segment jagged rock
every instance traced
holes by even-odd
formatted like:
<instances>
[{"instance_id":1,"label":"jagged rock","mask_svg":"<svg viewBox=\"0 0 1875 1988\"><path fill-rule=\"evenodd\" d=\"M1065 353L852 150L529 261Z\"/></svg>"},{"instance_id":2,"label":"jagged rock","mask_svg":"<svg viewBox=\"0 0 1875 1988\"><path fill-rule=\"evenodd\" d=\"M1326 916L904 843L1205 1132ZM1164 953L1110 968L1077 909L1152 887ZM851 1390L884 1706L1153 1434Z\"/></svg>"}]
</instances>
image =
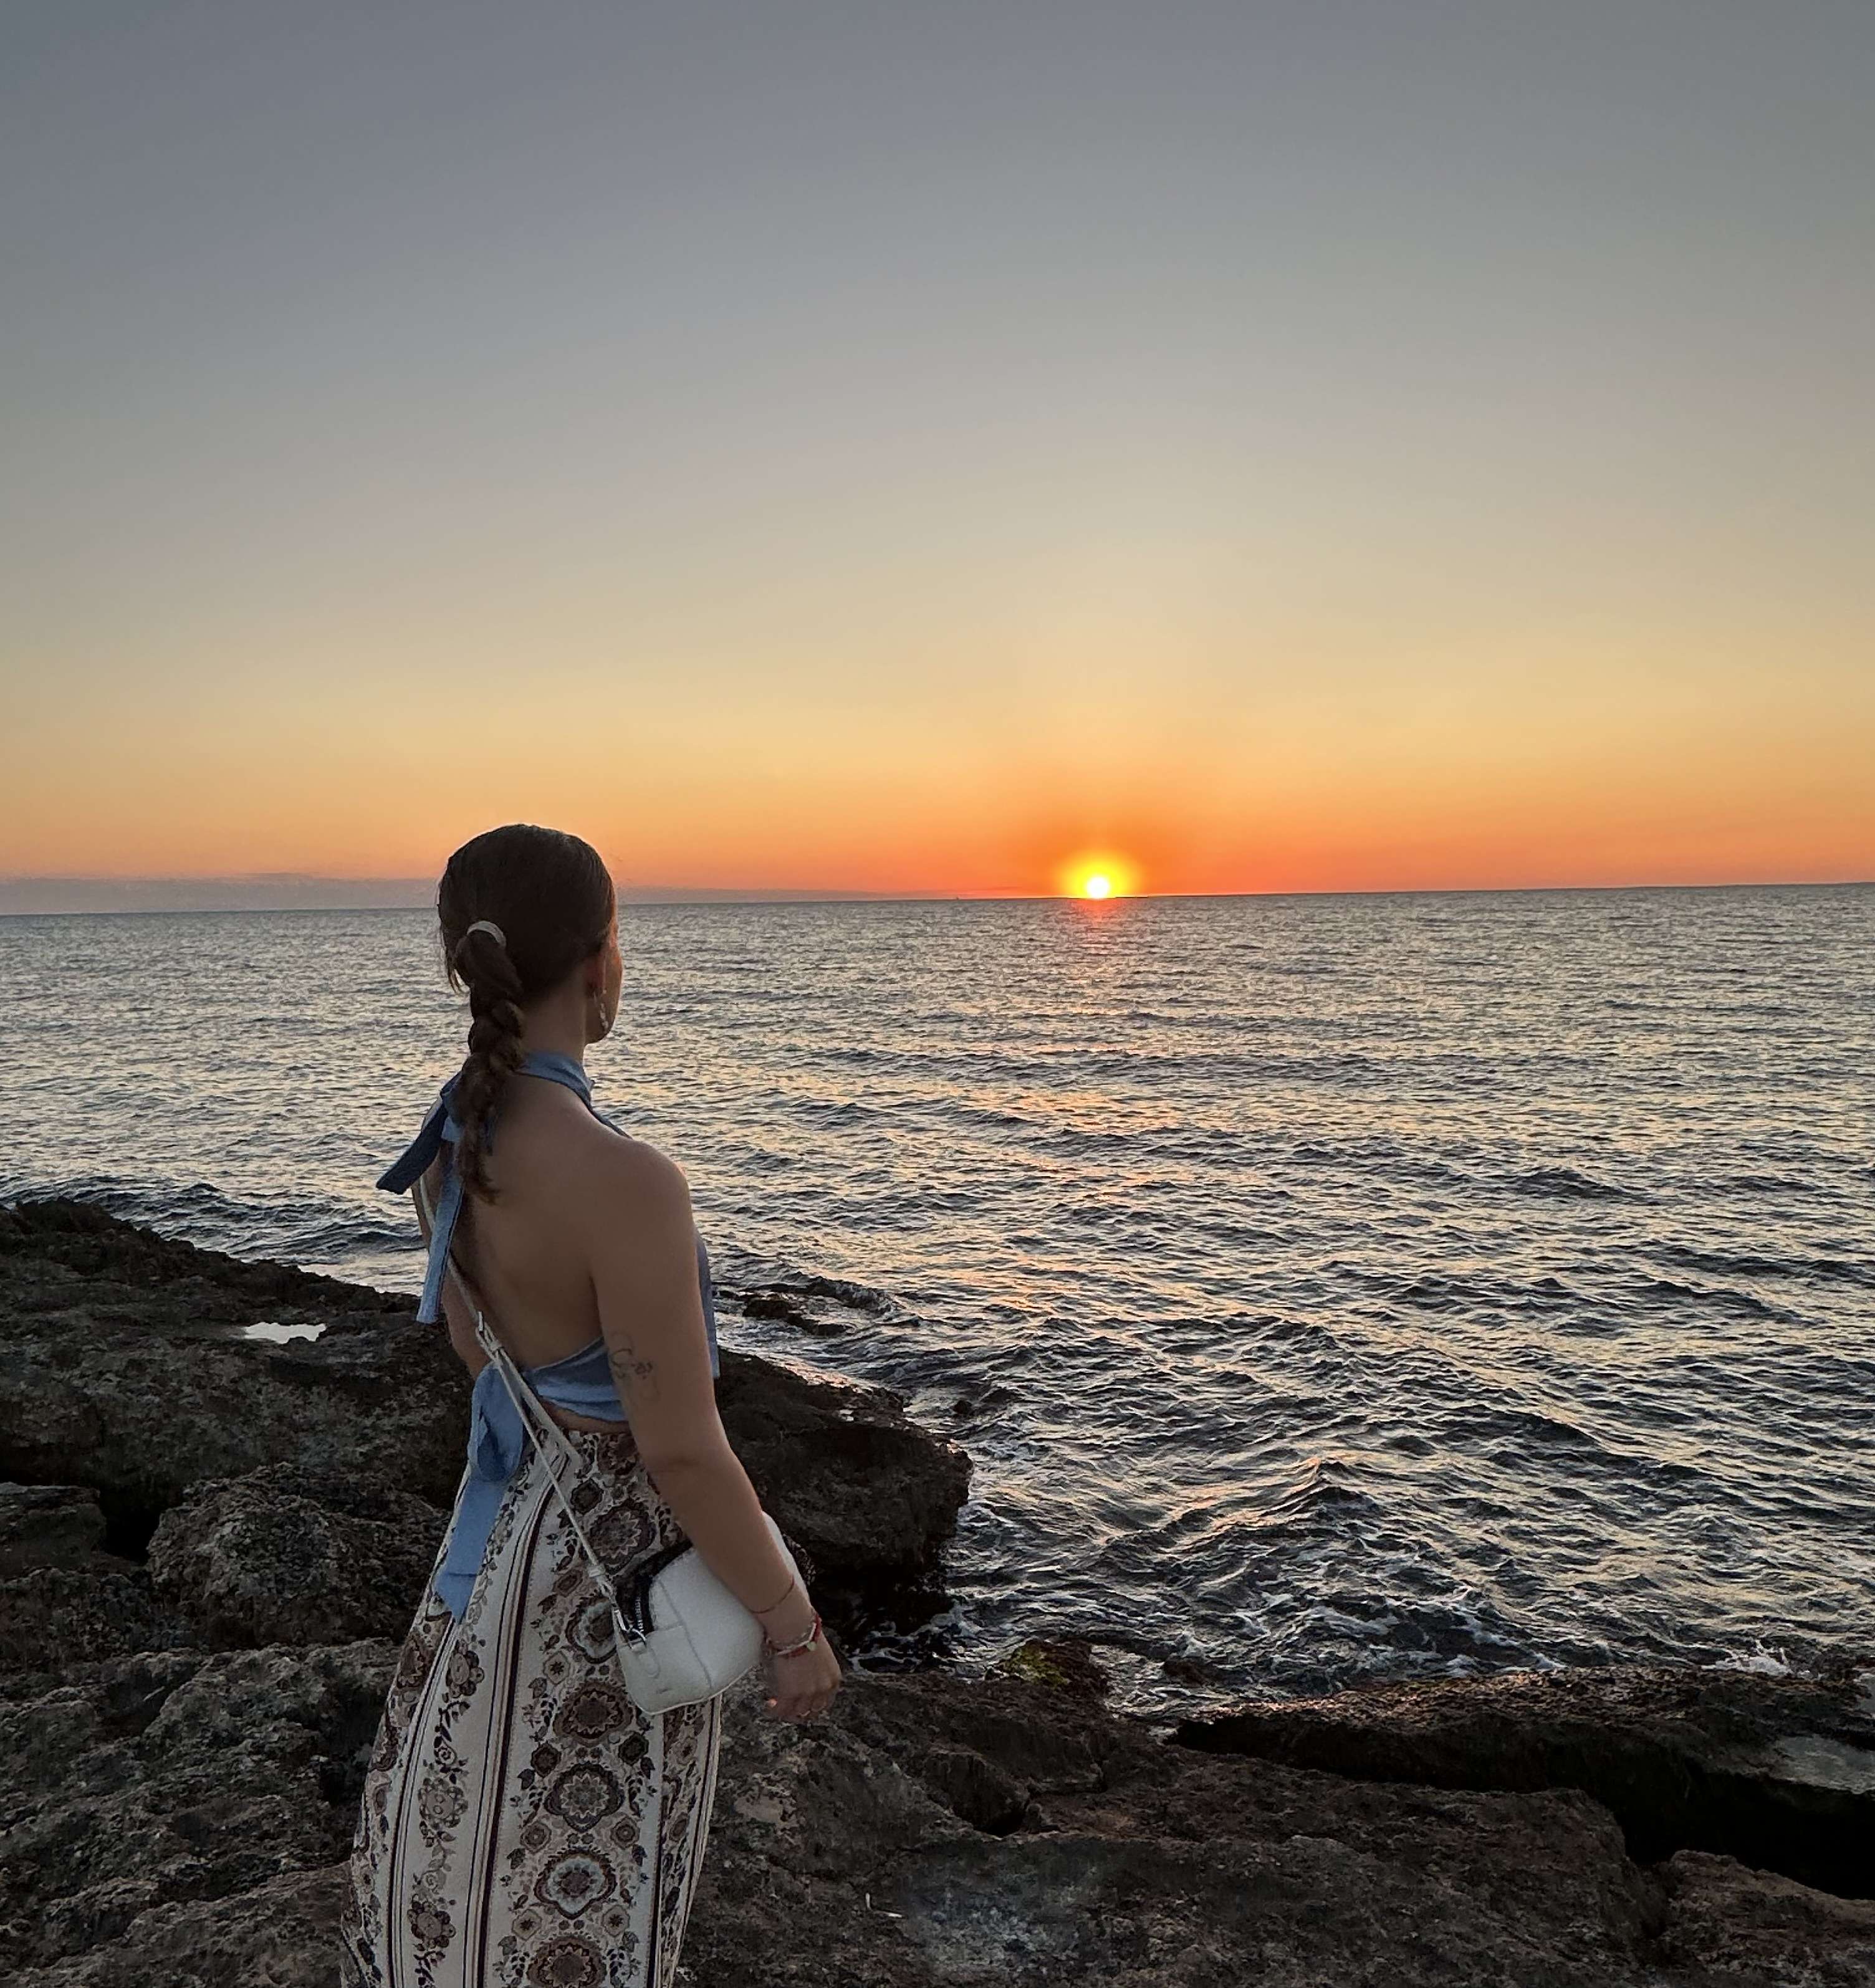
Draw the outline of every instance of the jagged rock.
<instances>
[{"instance_id":1,"label":"jagged rock","mask_svg":"<svg viewBox=\"0 0 1875 1988\"><path fill-rule=\"evenodd\" d=\"M371 1637L400 1641L409 1627L447 1525L447 1516L411 1494L354 1482L338 1474L283 1464L192 1487L162 1518L150 1545L149 1568L155 1594L197 1625L205 1640L215 1647L257 1647L278 1643L347 1643Z\"/></svg>"},{"instance_id":2,"label":"jagged rock","mask_svg":"<svg viewBox=\"0 0 1875 1988\"><path fill-rule=\"evenodd\" d=\"M850 1679L821 1725L781 1726L732 1700L716 1822L684 1954L693 1979L715 1988L898 1988L1103 1982L1122 1988L1228 1988L1247 1983L1538 1982L1583 1988L1637 1988L1647 1978L1636 1961L1658 1898L1624 1857L1611 1819L1580 1796L1409 1797L1331 1777L1261 1768L1166 1746L1142 1723L1105 1712L1084 1692L1008 1677L921 1674ZM1024 1805L1014 1827L1007 1810L976 1817L955 1800L959 1759L970 1753Z\"/></svg>"},{"instance_id":3,"label":"jagged rock","mask_svg":"<svg viewBox=\"0 0 1875 1988\"><path fill-rule=\"evenodd\" d=\"M745 1316L789 1323L819 1337L837 1337L848 1329L845 1320L814 1312L800 1297L786 1290L756 1290L742 1293L739 1301Z\"/></svg>"},{"instance_id":4,"label":"jagged rock","mask_svg":"<svg viewBox=\"0 0 1875 1988\"><path fill-rule=\"evenodd\" d=\"M1000 1660L999 1667L1010 1674L1058 1685L1095 1699L1104 1699L1110 1690L1110 1679L1093 1654L1095 1646L1085 1638L1071 1635L1028 1638Z\"/></svg>"},{"instance_id":5,"label":"jagged rock","mask_svg":"<svg viewBox=\"0 0 1875 1988\"><path fill-rule=\"evenodd\" d=\"M976 1829L1001 1835L1024 1827L1053 1826L1041 1797L1098 1789L1105 1783L1100 1753L1106 1724L1085 1718L1085 1700L1078 1691L1051 1689L1013 1698L1000 1694L994 1679L964 1690L928 1685L929 1672L868 1679L862 1690L837 1695L837 1723L882 1756L892 1760L934 1800ZM1031 1716L1037 1704L1047 1707L1045 1718Z\"/></svg>"},{"instance_id":6,"label":"jagged rock","mask_svg":"<svg viewBox=\"0 0 1875 1988\"><path fill-rule=\"evenodd\" d=\"M822 1611L850 1628L875 1612L904 1623L921 1621L941 1606L942 1551L970 1489L971 1461L959 1446L930 1435L909 1418L902 1397L889 1389L724 1348L716 1393L724 1428L764 1506L788 1536L804 1547L816 1570L811 1583Z\"/></svg>"},{"instance_id":7,"label":"jagged rock","mask_svg":"<svg viewBox=\"0 0 1875 1988\"><path fill-rule=\"evenodd\" d=\"M0 1580L9 1579L39 1567L73 1567L83 1565L105 1546L105 1520L96 1492L88 1488L67 1485L26 1485L0 1483Z\"/></svg>"},{"instance_id":8,"label":"jagged rock","mask_svg":"<svg viewBox=\"0 0 1875 1988\"><path fill-rule=\"evenodd\" d=\"M186 1618L154 1595L146 1570L132 1563L99 1554L83 1567L39 1567L0 1584L0 1668L51 1679L78 1663L191 1645L198 1639Z\"/></svg>"},{"instance_id":9,"label":"jagged rock","mask_svg":"<svg viewBox=\"0 0 1875 1988\"><path fill-rule=\"evenodd\" d=\"M936 1800L974 1828L996 1834L1008 1834L1040 1808L1020 1782L993 1760L972 1748L919 1740L912 1743L900 1757L905 1770Z\"/></svg>"},{"instance_id":10,"label":"jagged rock","mask_svg":"<svg viewBox=\"0 0 1875 1988\"><path fill-rule=\"evenodd\" d=\"M1057 1988L1096 1980L1114 1988L1873 1988L1875 1905L1830 1898L1717 1858L1682 1854L1657 1872L1636 1867L1608 1810L1575 1789L1504 1795L1389 1785L1169 1745L1146 1722L1106 1712L1086 1690L1009 1676L850 1672L825 1716L800 1725L767 1716L755 1679L731 1692L707 1854L685 1946L683 1979L712 1988ZM0 1702L0 1932L18 1988L325 1988L333 1976L345 1857L394 1645L363 1642L327 1648L147 1656L91 1666L59 1689Z\"/></svg>"},{"instance_id":11,"label":"jagged rock","mask_svg":"<svg viewBox=\"0 0 1875 1988\"><path fill-rule=\"evenodd\" d=\"M188 1621L156 1595L144 1569L105 1550L106 1523L95 1491L82 1486L0 1485L0 1668L52 1677L73 1664L185 1645L197 1640Z\"/></svg>"},{"instance_id":12,"label":"jagged rock","mask_svg":"<svg viewBox=\"0 0 1875 1988\"><path fill-rule=\"evenodd\" d=\"M950 1414L959 1418L978 1416L990 1410L1007 1405L1017 1398L1017 1391L1004 1384L979 1382L965 1388L953 1398L950 1405Z\"/></svg>"},{"instance_id":13,"label":"jagged rock","mask_svg":"<svg viewBox=\"0 0 1875 1988\"><path fill-rule=\"evenodd\" d=\"M1221 1692L1228 1689L1230 1680L1220 1666L1205 1659L1175 1655L1161 1658L1161 1668L1167 1677L1180 1684L1213 1692Z\"/></svg>"},{"instance_id":14,"label":"jagged rock","mask_svg":"<svg viewBox=\"0 0 1875 1988\"><path fill-rule=\"evenodd\" d=\"M163 1238L81 1203L51 1200L0 1209L0 1472L27 1483L83 1484L98 1492L118 1543L140 1551L160 1514L192 1484L287 1460L329 1468L448 1505L460 1477L467 1435L467 1388L444 1334L417 1324L409 1300L269 1263L252 1263ZM320 1324L319 1338L278 1344L243 1337L242 1329L256 1322Z\"/></svg>"},{"instance_id":15,"label":"jagged rock","mask_svg":"<svg viewBox=\"0 0 1875 1988\"><path fill-rule=\"evenodd\" d=\"M0 1210L0 1471L30 1484L80 1484L96 1492L119 1549L140 1554L166 1512L195 1487L287 1464L388 1497L401 1491L447 1510L459 1483L467 1437L468 1378L439 1329L417 1325L410 1300L275 1264L253 1263L164 1239L82 1203L49 1200ZM815 1598L835 1632L851 1640L875 1619L915 1625L943 1608L941 1554L969 1490L970 1460L963 1449L919 1428L894 1391L725 1349L717 1395L725 1428L766 1506L813 1561ZM179 1571L184 1557L201 1563L204 1521L188 1522L189 1547L167 1557L176 1594L218 1595L208 1614L222 1641L288 1633L284 1619L263 1619L259 1574L189 1576ZM352 1630L383 1632L402 1573L382 1561L371 1573L381 1594L346 1618ZM276 1343L243 1337L242 1327L262 1321L321 1325L317 1339ZM347 1533L345 1508L315 1497L336 1515L318 1533L336 1551ZM291 1553L278 1526L266 1550L284 1567ZM242 1523L259 1528L262 1499L252 1492Z\"/></svg>"},{"instance_id":16,"label":"jagged rock","mask_svg":"<svg viewBox=\"0 0 1875 1988\"><path fill-rule=\"evenodd\" d=\"M8 1824L0 1851L0 1932L12 1982L130 1984L328 1983L337 1969L330 1946L338 1896L329 1868L347 1854L365 1762L396 1652L390 1644L362 1643L335 1648L146 1655L84 1668L60 1687L0 1704L0 1810Z\"/></svg>"},{"instance_id":17,"label":"jagged rock","mask_svg":"<svg viewBox=\"0 0 1875 1988\"><path fill-rule=\"evenodd\" d=\"M346 1884L343 1864L279 1877L226 1898L161 1902L136 1912L129 1936L47 1968L6 1976L16 1988L331 1988L337 1977L334 1932Z\"/></svg>"},{"instance_id":18,"label":"jagged rock","mask_svg":"<svg viewBox=\"0 0 1875 1988\"><path fill-rule=\"evenodd\" d=\"M1374 1689L1303 1706L1247 1706L1179 1728L1184 1746L1103 1704L1105 1679L1083 1640L1037 1638L988 1675L849 1674L824 1717L799 1726L766 1716L756 1679L729 1694L716 1809L682 1977L709 1988L1056 1988L1093 1980L1119 1988L1875 1988L1875 1901L1814 1890L1777 1870L1870 1892L1875 1699L1866 1665L1814 1683L1708 1672L1570 1673ZM1 1511L0 1672L0 1953L19 1988L327 1988L360 1782L398 1646L460 1472L467 1381L440 1333L415 1327L406 1300L171 1243L73 1203L0 1209L0 1471L54 1489ZM728 1351L719 1391L726 1425L770 1510L816 1561L816 1595L858 1611L934 1592L940 1548L968 1488L968 1458L911 1425L896 1395ZM391 1628L387 1639L212 1652L191 1640L338 1635L358 1625ZM239 1335L256 1319L323 1324L320 1340L277 1346Z\"/></svg>"},{"instance_id":19,"label":"jagged rock","mask_svg":"<svg viewBox=\"0 0 1875 1988\"><path fill-rule=\"evenodd\" d=\"M1642 1668L1513 1672L1484 1679L1421 1682L1366 1687L1318 1700L1247 1705L1178 1725L1181 1744L1363 1777L1457 1788L1520 1790L1568 1787L1589 1792L1616 1814L1637 1858L1653 1863L1683 1848L1718 1852L1845 1895L1875 1896L1875 1706L1862 1684L1873 1667L1846 1661L1831 1679L1775 1678L1738 1671Z\"/></svg>"},{"instance_id":20,"label":"jagged rock","mask_svg":"<svg viewBox=\"0 0 1875 1988\"><path fill-rule=\"evenodd\" d=\"M1670 1914L1660 1951L1673 1975L1710 1988L1741 1988L1741 1984L1765 1984L1765 1988L1841 1988L1875 1980L1875 1902L1831 1896L1775 1874L1749 1868L1731 1858L1689 1850L1674 1855L1661 1870Z\"/></svg>"}]
</instances>

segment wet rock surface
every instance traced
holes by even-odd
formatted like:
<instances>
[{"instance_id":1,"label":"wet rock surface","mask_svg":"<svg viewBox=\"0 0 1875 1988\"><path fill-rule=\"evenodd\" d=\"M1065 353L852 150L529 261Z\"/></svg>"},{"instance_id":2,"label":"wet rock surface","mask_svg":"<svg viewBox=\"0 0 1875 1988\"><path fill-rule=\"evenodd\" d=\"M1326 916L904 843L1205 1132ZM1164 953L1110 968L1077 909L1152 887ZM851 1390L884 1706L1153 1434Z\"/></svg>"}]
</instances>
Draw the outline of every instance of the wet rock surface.
<instances>
[{"instance_id":1,"label":"wet rock surface","mask_svg":"<svg viewBox=\"0 0 1875 1988\"><path fill-rule=\"evenodd\" d=\"M162 1238L83 1203L48 1200L0 1209L0 1475L31 1490L63 1486L67 1529L88 1525L83 1495L95 1493L110 1544L128 1561L149 1554L163 1597L195 1619L210 1642L296 1641L308 1632L268 1591L298 1581L303 1618L333 1618L324 1638L403 1633L427 1576L440 1532L398 1499L415 1499L446 1515L460 1483L467 1436L469 1381L440 1328L418 1325L411 1300L274 1264L254 1264ZM717 1397L726 1429L769 1510L809 1554L824 1614L842 1631L856 1635L867 1621L919 1624L942 1609L941 1552L968 1493L970 1462L963 1449L918 1427L891 1391L725 1349ZM253 1324L320 1327L319 1337L279 1343L244 1336ZM406 1523L427 1540L427 1552L391 1537ZM357 1552L368 1593L358 1594L347 1556ZM0 1500L0 1580L7 1569L5 1504Z\"/></svg>"},{"instance_id":2,"label":"wet rock surface","mask_svg":"<svg viewBox=\"0 0 1875 1988\"><path fill-rule=\"evenodd\" d=\"M795 1726L767 1716L756 1679L730 1692L709 1843L679 1976L695 1988L1025 1988L1098 1982L1119 1988L1410 1988L1431 1983L1527 1988L1875 1988L1875 1860L1868 1824L1875 1689L1863 1663L1811 1682L1686 1671L1585 1672L1370 1689L1305 1704L1232 1706L1172 1729L1116 1712L1097 1646L1038 1638L987 1675L853 1669L823 1719ZM330 1988L356 1804L384 1694L459 1471L465 1377L403 1300L161 1242L90 1210L57 1204L0 1212L0 1469L25 1484L0 1493L0 1977L22 1988ZM855 1615L933 1593L969 1462L912 1424L890 1393L728 1353L719 1388L726 1425L769 1506ZM323 1325L320 1340L276 1347L238 1335L256 1319Z\"/></svg>"},{"instance_id":3,"label":"wet rock surface","mask_svg":"<svg viewBox=\"0 0 1875 1988\"><path fill-rule=\"evenodd\" d=\"M970 1491L970 1462L956 1444L932 1436L909 1419L901 1398L888 1389L723 1349L716 1392L723 1424L763 1503L790 1539L807 1549L817 1601L828 1618L853 1633L873 1620L913 1625L943 1609L942 1551Z\"/></svg>"},{"instance_id":4,"label":"wet rock surface","mask_svg":"<svg viewBox=\"0 0 1875 1988\"><path fill-rule=\"evenodd\" d=\"M467 1440L467 1392L462 1368L440 1331L418 1325L409 1300L273 1264L254 1264L163 1238L83 1204L51 1200L0 1209L0 1475L25 1483L81 1485L96 1491L119 1547L140 1552L159 1518L192 1484L289 1461L397 1486L445 1507L453 1501ZM254 1323L320 1326L318 1337L278 1344L242 1336Z\"/></svg>"},{"instance_id":5,"label":"wet rock surface","mask_svg":"<svg viewBox=\"0 0 1875 1988\"><path fill-rule=\"evenodd\" d=\"M1875 1898L1875 1658L1844 1660L1832 1677L1806 1679L1722 1670L1586 1669L1366 1687L1322 1699L1246 1706L1178 1725L1182 1744L1366 1778L1475 1790L1580 1789L1601 1801L1620 1822L1633 1855L1651 1864L1684 1849L1722 1853L1833 1892Z\"/></svg>"},{"instance_id":6,"label":"wet rock surface","mask_svg":"<svg viewBox=\"0 0 1875 1988\"><path fill-rule=\"evenodd\" d=\"M797 1726L768 1717L753 1682L731 1692L708 1854L685 1945L682 1980L711 1988L946 1988L1091 1983L1133 1988L1505 1983L1539 1988L1854 1988L1875 1982L1875 1903L1833 1896L1719 1855L1684 1851L1657 1867L1636 1863L1610 1811L1574 1788L1500 1794L1371 1781L1169 1743L1163 1729L1106 1711L1091 1693L1000 1671L983 1676L851 1672L825 1718ZM0 1685L0 1924L19 1988L329 1987L347 1848L365 1761L397 1646L375 1639L337 1646L142 1655L81 1667L50 1689Z\"/></svg>"}]
</instances>

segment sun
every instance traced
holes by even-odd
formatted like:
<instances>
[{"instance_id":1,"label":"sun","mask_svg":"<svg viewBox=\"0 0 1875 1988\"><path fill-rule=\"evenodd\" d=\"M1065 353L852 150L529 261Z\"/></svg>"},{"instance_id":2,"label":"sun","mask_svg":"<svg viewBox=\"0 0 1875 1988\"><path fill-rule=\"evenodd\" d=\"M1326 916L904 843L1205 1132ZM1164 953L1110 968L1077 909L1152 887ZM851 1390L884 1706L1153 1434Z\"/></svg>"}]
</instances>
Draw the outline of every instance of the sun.
<instances>
[{"instance_id":1,"label":"sun","mask_svg":"<svg viewBox=\"0 0 1875 1988\"><path fill-rule=\"evenodd\" d=\"M1057 888L1063 895L1081 900L1097 901L1126 898L1135 892L1139 879L1136 865L1112 848L1089 850L1085 848L1078 854L1060 864L1056 873Z\"/></svg>"}]
</instances>

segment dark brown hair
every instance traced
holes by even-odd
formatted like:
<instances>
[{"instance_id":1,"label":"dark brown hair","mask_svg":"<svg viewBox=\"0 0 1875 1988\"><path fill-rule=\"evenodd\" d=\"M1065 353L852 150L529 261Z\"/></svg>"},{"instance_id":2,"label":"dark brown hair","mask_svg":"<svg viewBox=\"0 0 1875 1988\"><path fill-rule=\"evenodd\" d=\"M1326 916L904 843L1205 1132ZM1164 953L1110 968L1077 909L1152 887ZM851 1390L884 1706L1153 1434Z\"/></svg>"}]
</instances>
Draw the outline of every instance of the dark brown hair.
<instances>
[{"instance_id":1,"label":"dark brown hair","mask_svg":"<svg viewBox=\"0 0 1875 1988\"><path fill-rule=\"evenodd\" d=\"M510 824L476 836L453 852L438 884L437 908L446 972L452 983L468 994L472 1020L453 1107L462 1131L455 1160L469 1193L492 1202L496 1197L486 1175L482 1151L489 1121L522 1060L523 1004L550 989L605 944L616 907L613 884L597 851L577 836L528 824ZM469 928L484 920L498 927L503 937Z\"/></svg>"}]
</instances>

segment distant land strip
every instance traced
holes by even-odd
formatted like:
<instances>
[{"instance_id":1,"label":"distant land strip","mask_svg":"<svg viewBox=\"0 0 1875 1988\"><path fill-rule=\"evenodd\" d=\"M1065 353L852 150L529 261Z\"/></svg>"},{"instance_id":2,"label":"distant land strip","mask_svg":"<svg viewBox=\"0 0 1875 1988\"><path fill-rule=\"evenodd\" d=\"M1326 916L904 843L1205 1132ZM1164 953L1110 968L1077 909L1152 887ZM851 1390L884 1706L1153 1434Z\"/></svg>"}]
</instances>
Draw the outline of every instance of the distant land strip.
<instances>
[{"instance_id":1,"label":"distant land strip","mask_svg":"<svg viewBox=\"0 0 1875 1988\"><path fill-rule=\"evenodd\" d=\"M0 877L0 915L108 912L431 908L435 904L435 878L344 878L290 873L269 873L240 876L193 877ZM621 902L666 903L892 899L927 894L828 889L715 888L676 886L619 886Z\"/></svg>"},{"instance_id":2,"label":"distant land strip","mask_svg":"<svg viewBox=\"0 0 1875 1988\"><path fill-rule=\"evenodd\" d=\"M238 876L131 878L0 875L0 917L93 914L432 909L436 884L430 878L349 878L291 873L263 873ZM1745 890L1863 891L1875 886L1875 878L1743 880L1423 885L1137 894L1142 898L1266 898L1576 896L1668 892L1692 894ZM618 885L621 904L950 901L1039 901L1059 894L1014 888L1000 891L858 890L822 887L786 888Z\"/></svg>"}]
</instances>

